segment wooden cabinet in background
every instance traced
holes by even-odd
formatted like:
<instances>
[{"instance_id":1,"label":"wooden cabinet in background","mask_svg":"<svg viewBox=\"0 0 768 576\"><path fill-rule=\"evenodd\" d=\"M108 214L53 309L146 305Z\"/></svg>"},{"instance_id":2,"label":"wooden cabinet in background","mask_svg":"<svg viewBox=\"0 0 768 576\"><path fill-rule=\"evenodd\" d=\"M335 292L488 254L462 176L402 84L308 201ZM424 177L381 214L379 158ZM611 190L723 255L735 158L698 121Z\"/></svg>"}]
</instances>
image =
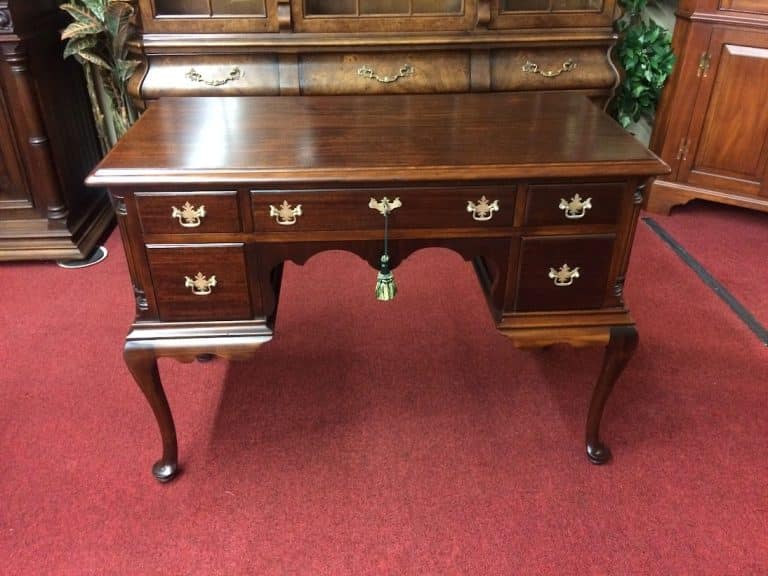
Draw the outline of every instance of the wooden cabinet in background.
<instances>
[{"instance_id":1,"label":"wooden cabinet in background","mask_svg":"<svg viewBox=\"0 0 768 576\"><path fill-rule=\"evenodd\" d=\"M90 254L113 222L112 211L105 191L85 188L84 178L99 159L100 155L86 90L79 64L62 60L63 45L59 39L59 32L64 26L64 13L60 11L56 0L0 0L0 260L43 259L82 259Z\"/></svg>"},{"instance_id":2,"label":"wooden cabinet in background","mask_svg":"<svg viewBox=\"0 0 768 576\"><path fill-rule=\"evenodd\" d=\"M617 0L134 0L138 9L140 34L135 46L144 64L129 84L130 91L141 107L162 96L297 95L422 93L510 91L569 91L583 94L604 105L611 96L620 78L609 56L616 39L612 26Z\"/></svg>"},{"instance_id":3,"label":"wooden cabinet in background","mask_svg":"<svg viewBox=\"0 0 768 576\"><path fill-rule=\"evenodd\" d=\"M672 167L672 174L655 180L650 189L647 209L657 212L667 212L674 206L698 198L768 211L768 114L766 110L766 91L768 87L768 3L763 0L682 0L672 43L679 62L669 84L665 89L650 146Z\"/></svg>"}]
</instances>

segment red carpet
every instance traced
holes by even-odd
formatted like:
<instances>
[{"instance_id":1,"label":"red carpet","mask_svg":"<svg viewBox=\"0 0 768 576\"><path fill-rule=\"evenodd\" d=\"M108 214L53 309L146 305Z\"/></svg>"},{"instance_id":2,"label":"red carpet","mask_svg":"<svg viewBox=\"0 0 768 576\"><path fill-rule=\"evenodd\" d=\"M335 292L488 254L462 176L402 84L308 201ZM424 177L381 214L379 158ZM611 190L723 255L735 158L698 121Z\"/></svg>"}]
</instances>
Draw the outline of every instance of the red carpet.
<instances>
[{"instance_id":1,"label":"red carpet","mask_svg":"<svg viewBox=\"0 0 768 576\"><path fill-rule=\"evenodd\" d=\"M680 243L753 314L763 326L768 327L768 214L741 208L700 201L694 201L686 205L675 208L670 216L650 215Z\"/></svg>"},{"instance_id":2,"label":"red carpet","mask_svg":"<svg viewBox=\"0 0 768 576\"><path fill-rule=\"evenodd\" d=\"M287 266L276 338L250 363L180 364L164 360L160 366L176 417L184 473L170 485L157 485L149 471L161 448L152 415L121 361L122 339L132 318L132 295L118 238L109 239L110 258L96 267L65 271L52 264L0 264L2 336L0 346L0 574L272 574L735 575L768 573L768 414L766 349L647 227L641 223L626 292L641 335L640 346L608 405L602 427L616 459L605 467L590 466L583 452L583 428L589 394L600 365L601 350L555 347L544 352L519 352L493 330L470 266L449 251L420 251L396 271L401 292L391 305L373 301L374 272L352 255L327 252L302 267Z\"/></svg>"}]
</instances>

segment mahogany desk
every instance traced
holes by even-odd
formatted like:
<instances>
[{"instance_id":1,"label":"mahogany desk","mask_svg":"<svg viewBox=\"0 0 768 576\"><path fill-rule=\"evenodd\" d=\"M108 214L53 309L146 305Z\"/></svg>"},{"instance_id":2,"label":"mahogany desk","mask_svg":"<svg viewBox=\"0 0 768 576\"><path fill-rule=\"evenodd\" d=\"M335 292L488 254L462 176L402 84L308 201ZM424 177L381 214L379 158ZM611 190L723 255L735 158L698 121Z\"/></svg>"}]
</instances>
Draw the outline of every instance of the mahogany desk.
<instances>
[{"instance_id":1,"label":"mahogany desk","mask_svg":"<svg viewBox=\"0 0 768 576\"><path fill-rule=\"evenodd\" d=\"M156 357L169 356L188 362L205 353L230 358L247 356L272 338L284 261L302 263L321 250L350 250L377 268L382 253L384 218L379 210L389 208L389 252L392 268L417 249L432 246L448 247L473 262L497 328L519 346L543 346L556 343L608 345L587 415L586 448L589 459L598 464L610 459L609 449L599 440L599 423L611 388L637 345L637 333L622 299L622 289L641 200L638 187L646 178L668 172L668 167L584 97L566 94L495 94L167 99L154 104L89 177L88 184L108 186L115 206L135 292L137 316L125 343L124 359L155 414L162 438L163 454L152 470L158 481L169 481L177 472L177 440L172 416L158 373Z\"/></svg>"}]
</instances>

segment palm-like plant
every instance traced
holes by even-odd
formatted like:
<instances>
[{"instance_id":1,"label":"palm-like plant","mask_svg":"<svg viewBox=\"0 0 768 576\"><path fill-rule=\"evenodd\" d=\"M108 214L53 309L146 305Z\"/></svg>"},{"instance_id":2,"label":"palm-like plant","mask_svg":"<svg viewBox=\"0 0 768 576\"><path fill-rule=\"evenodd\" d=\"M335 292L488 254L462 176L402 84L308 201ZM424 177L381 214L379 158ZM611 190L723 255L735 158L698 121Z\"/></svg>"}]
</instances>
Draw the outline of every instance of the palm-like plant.
<instances>
[{"instance_id":1,"label":"palm-like plant","mask_svg":"<svg viewBox=\"0 0 768 576\"><path fill-rule=\"evenodd\" d=\"M132 27L131 20L134 10L130 3L120 0L69 0L60 7L72 17L72 22L62 31L62 39L68 40L63 53L64 58L73 57L81 64L84 70L96 125L104 150L109 149L127 130L136 119L136 111L127 92L127 82L138 66L138 61L129 58L128 41Z\"/></svg>"}]
</instances>

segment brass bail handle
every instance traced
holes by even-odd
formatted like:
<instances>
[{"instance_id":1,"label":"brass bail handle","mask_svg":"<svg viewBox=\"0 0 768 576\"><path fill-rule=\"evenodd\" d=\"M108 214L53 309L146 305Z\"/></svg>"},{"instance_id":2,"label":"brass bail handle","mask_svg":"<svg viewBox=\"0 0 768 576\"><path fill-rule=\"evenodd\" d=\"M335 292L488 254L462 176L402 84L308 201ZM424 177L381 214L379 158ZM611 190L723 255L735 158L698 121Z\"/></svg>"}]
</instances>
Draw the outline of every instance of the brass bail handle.
<instances>
[{"instance_id":1,"label":"brass bail handle","mask_svg":"<svg viewBox=\"0 0 768 576\"><path fill-rule=\"evenodd\" d=\"M398 81L399 79L414 75L415 71L413 65L406 63L393 75L380 75L371 67L367 65L361 66L357 71L357 75L361 77L374 80L380 83L388 84Z\"/></svg>"}]
</instances>

